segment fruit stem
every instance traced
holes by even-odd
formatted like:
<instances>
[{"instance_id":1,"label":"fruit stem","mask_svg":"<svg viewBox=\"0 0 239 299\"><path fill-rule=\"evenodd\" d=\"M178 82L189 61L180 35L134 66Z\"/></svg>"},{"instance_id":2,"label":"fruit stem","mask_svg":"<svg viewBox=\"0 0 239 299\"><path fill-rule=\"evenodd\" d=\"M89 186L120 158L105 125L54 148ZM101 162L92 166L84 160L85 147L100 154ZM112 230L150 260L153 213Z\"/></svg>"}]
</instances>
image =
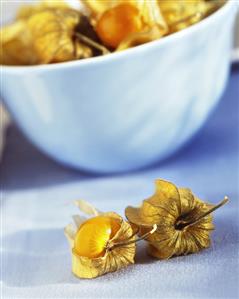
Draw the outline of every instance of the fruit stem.
<instances>
[{"instance_id":1,"label":"fruit stem","mask_svg":"<svg viewBox=\"0 0 239 299\"><path fill-rule=\"evenodd\" d=\"M103 55L108 54L111 52L105 47L96 42L84 35L78 32L76 32L75 35L78 39L82 41L88 45L94 47L94 48L99 50L101 51Z\"/></svg>"},{"instance_id":2,"label":"fruit stem","mask_svg":"<svg viewBox=\"0 0 239 299\"><path fill-rule=\"evenodd\" d=\"M119 242L112 245L109 249L113 249L114 248L123 246L138 242L139 241L143 240L149 236L149 235L154 233L157 229L157 224L154 224L152 229L148 232L134 240ZM131 239L134 235L130 238Z\"/></svg>"},{"instance_id":3,"label":"fruit stem","mask_svg":"<svg viewBox=\"0 0 239 299\"><path fill-rule=\"evenodd\" d=\"M216 210L225 204L229 201L229 199L226 195L223 200L218 204L213 207L201 215L192 222L189 223L183 226L185 227L193 225L199 221L203 218L210 214L214 211Z\"/></svg>"}]
</instances>

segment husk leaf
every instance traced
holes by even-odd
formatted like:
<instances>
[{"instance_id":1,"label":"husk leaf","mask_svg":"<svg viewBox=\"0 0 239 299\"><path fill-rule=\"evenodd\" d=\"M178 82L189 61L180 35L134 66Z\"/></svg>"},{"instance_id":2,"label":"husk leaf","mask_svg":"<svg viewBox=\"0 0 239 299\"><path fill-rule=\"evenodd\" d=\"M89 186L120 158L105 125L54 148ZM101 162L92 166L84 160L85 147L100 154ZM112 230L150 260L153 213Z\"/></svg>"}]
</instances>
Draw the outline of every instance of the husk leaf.
<instances>
[{"instance_id":1,"label":"husk leaf","mask_svg":"<svg viewBox=\"0 0 239 299\"><path fill-rule=\"evenodd\" d=\"M139 45L158 39L163 36L166 31L160 30L157 25L152 27L148 31L135 33L131 34L125 39L120 43L116 50L116 51L120 51Z\"/></svg>"},{"instance_id":2,"label":"husk leaf","mask_svg":"<svg viewBox=\"0 0 239 299\"><path fill-rule=\"evenodd\" d=\"M119 0L106 0L102 1L96 0L82 0L82 2L89 10L92 16L93 17L97 17L99 16L107 10L111 8L116 5Z\"/></svg>"},{"instance_id":3,"label":"husk leaf","mask_svg":"<svg viewBox=\"0 0 239 299\"><path fill-rule=\"evenodd\" d=\"M103 213L101 212L97 209L91 204L86 201L81 199L82 200L77 200L74 202L75 204L79 209L79 210L85 214L92 216L97 216Z\"/></svg>"},{"instance_id":4,"label":"husk leaf","mask_svg":"<svg viewBox=\"0 0 239 299\"><path fill-rule=\"evenodd\" d=\"M94 55L93 54L91 48L75 39L74 36L76 26L79 24L81 18L81 14L75 10L69 9L56 9L54 10L49 10L38 13L31 16L28 20L28 27L31 32L32 36L34 37L33 42L34 49L39 59L39 63L61 62L90 57Z\"/></svg>"},{"instance_id":5,"label":"husk leaf","mask_svg":"<svg viewBox=\"0 0 239 299\"><path fill-rule=\"evenodd\" d=\"M20 6L17 12L16 19L27 19L33 15L38 13L41 12L48 11L52 11L56 9L63 8L69 8L69 5L63 0L56 1L48 0L42 0L38 3L33 5L31 4L25 4Z\"/></svg>"},{"instance_id":6,"label":"husk leaf","mask_svg":"<svg viewBox=\"0 0 239 299\"><path fill-rule=\"evenodd\" d=\"M187 1L189 0L172 1L158 0L159 5L162 13L169 27L169 32L167 33L172 33L183 29L188 27L193 24L198 22L207 16L212 13L225 3L225 0L215 0L211 1L199 0L193 0Z\"/></svg>"},{"instance_id":7,"label":"husk leaf","mask_svg":"<svg viewBox=\"0 0 239 299\"><path fill-rule=\"evenodd\" d=\"M36 64L39 58L35 54L33 50L31 35L28 29L25 21L18 21L14 23L1 28L0 31L1 40L0 43L0 64L5 65L29 65Z\"/></svg>"}]
</instances>

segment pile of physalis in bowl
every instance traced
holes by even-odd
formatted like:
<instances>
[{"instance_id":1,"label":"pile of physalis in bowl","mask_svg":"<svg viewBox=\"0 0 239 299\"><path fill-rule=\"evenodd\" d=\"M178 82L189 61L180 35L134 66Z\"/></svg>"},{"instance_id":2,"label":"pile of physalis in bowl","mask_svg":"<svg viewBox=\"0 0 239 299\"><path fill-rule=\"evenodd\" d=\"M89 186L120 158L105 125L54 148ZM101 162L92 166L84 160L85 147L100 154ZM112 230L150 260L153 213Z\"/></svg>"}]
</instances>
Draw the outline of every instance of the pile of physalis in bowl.
<instances>
[{"instance_id":1,"label":"pile of physalis in bowl","mask_svg":"<svg viewBox=\"0 0 239 299\"><path fill-rule=\"evenodd\" d=\"M225 0L149 0L79 0L81 9L76 9L71 6L69 1L61 0L57 1L43 0L36 4L22 5L17 14L15 21L11 24L1 28L1 43L0 64L7 65L32 65L54 63L75 60L108 54L112 52L119 51L158 39L178 31L198 22L214 12L225 3Z\"/></svg>"}]
</instances>

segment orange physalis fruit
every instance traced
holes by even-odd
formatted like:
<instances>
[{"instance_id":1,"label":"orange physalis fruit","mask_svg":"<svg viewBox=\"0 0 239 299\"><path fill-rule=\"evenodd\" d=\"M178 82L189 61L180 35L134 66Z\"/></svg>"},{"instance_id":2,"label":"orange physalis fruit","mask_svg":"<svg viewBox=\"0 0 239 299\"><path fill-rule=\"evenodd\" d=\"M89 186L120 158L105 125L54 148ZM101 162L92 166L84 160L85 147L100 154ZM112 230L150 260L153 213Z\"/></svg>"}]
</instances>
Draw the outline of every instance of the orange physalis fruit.
<instances>
[{"instance_id":1,"label":"orange physalis fruit","mask_svg":"<svg viewBox=\"0 0 239 299\"><path fill-rule=\"evenodd\" d=\"M81 256L84 256L90 258L94 258L104 256L108 241L113 238L121 226L119 220L115 218L104 216L97 216L88 220L82 224L76 235L75 240L74 246L75 252Z\"/></svg>"},{"instance_id":2,"label":"orange physalis fruit","mask_svg":"<svg viewBox=\"0 0 239 299\"><path fill-rule=\"evenodd\" d=\"M141 17L141 13L137 7L127 3L123 3L115 7L104 12L98 21L96 27L96 31L99 37L104 44L113 48L115 48L128 36L133 33L141 32L143 25L143 21Z\"/></svg>"}]
</instances>

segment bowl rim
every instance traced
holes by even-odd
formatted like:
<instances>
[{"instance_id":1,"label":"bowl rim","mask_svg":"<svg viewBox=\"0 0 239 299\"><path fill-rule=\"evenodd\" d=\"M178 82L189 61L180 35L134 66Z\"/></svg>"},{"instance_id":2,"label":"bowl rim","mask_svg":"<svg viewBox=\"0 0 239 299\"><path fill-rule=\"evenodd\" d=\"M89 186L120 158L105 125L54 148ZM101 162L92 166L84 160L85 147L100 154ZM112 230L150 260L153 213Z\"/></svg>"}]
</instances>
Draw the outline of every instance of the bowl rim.
<instances>
[{"instance_id":1,"label":"bowl rim","mask_svg":"<svg viewBox=\"0 0 239 299\"><path fill-rule=\"evenodd\" d=\"M19 66L1 65L1 71L13 73L34 72L53 71L58 69L62 69L62 70L70 68L93 67L100 64L122 59L126 57L130 57L141 52L142 53L146 51L151 48L153 49L157 47L163 47L185 36L192 34L193 32L203 30L204 27L208 26L219 18L233 7L235 6L233 0L228 0L225 4L212 14L204 19L195 24L194 24L187 28L164 37L160 39L156 40L134 47L119 52L115 52L102 56L93 57L82 59L63 62L58 63L35 65L25 66Z\"/></svg>"}]
</instances>

